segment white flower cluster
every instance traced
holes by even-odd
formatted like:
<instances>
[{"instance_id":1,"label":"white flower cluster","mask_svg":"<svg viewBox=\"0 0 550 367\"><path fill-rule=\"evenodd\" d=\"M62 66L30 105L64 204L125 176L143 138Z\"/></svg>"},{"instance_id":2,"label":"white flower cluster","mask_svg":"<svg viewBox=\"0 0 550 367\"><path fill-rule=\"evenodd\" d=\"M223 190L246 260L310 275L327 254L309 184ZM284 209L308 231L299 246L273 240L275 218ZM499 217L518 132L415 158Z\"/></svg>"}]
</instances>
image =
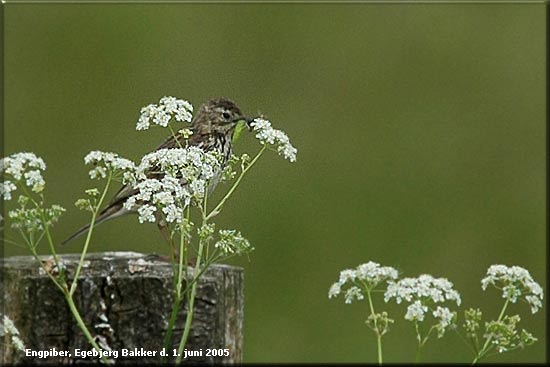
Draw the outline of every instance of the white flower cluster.
<instances>
[{"instance_id":1,"label":"white flower cluster","mask_svg":"<svg viewBox=\"0 0 550 367\"><path fill-rule=\"evenodd\" d=\"M191 195L188 190L183 187L178 179L168 176L164 176L161 180L155 179L147 179L136 184L134 188L139 190L138 193L132 196L124 203L124 207L129 210L135 209L137 207L140 223L147 222L156 222L155 214L158 208L160 208L165 217L167 222L172 223L172 222L181 223L183 218L183 210L189 203L191 199ZM145 203L140 205L137 203Z\"/></svg>"},{"instance_id":2,"label":"white flower cluster","mask_svg":"<svg viewBox=\"0 0 550 367\"><path fill-rule=\"evenodd\" d=\"M443 337L445 332L447 328L456 325L457 313L451 311L446 307L442 307L438 306L432 313L433 317L439 321L435 326L438 333L439 338Z\"/></svg>"},{"instance_id":3,"label":"white flower cluster","mask_svg":"<svg viewBox=\"0 0 550 367\"><path fill-rule=\"evenodd\" d=\"M426 315L424 314L428 312L428 307L422 304L422 302L418 300L417 300L408 306L405 318L407 320L414 321L412 320L423 321L425 316Z\"/></svg>"},{"instance_id":4,"label":"white flower cluster","mask_svg":"<svg viewBox=\"0 0 550 367\"><path fill-rule=\"evenodd\" d=\"M537 312L542 306L543 294L543 288L533 279L528 270L518 266L492 265L487 270L486 277L482 279L481 283L483 291L487 289L488 285L493 285L498 289L502 289L502 297L514 303L523 295L525 300L530 306L533 314Z\"/></svg>"},{"instance_id":5,"label":"white flower cluster","mask_svg":"<svg viewBox=\"0 0 550 367\"><path fill-rule=\"evenodd\" d=\"M19 152L0 160L0 172L12 178L12 180L7 180L0 183L0 196L5 200L11 200L12 196L11 193L17 188L13 181L17 182L24 180L26 186L30 187L33 192L38 193L42 192L45 186L45 182L42 176L42 171L46 170L46 165L43 160L43 159L30 152Z\"/></svg>"},{"instance_id":6,"label":"white flower cluster","mask_svg":"<svg viewBox=\"0 0 550 367\"><path fill-rule=\"evenodd\" d=\"M223 161L221 156L217 151L205 152L201 148L194 146L184 148L162 149L149 153L143 157L136 171L136 175L138 179L145 179L149 173L164 173L176 177L181 177L189 182L195 179L211 180L215 176L220 173Z\"/></svg>"},{"instance_id":7,"label":"white flower cluster","mask_svg":"<svg viewBox=\"0 0 550 367\"><path fill-rule=\"evenodd\" d=\"M262 144L267 144L275 146L279 155L281 155L291 162L296 162L297 149L293 147L287 135L283 131L272 128L270 121L261 118L257 118L250 124L256 133L256 138L259 139Z\"/></svg>"},{"instance_id":8,"label":"white flower cluster","mask_svg":"<svg viewBox=\"0 0 550 367\"><path fill-rule=\"evenodd\" d=\"M140 222L155 222L158 208L169 223L182 223L183 217L183 210L194 200L198 202L203 198L210 182L215 179L221 170L222 164L221 157L214 152L205 152L200 148L192 146L184 149L163 149L155 151L144 156L135 173L135 181L134 188L138 189L138 193L130 197L124 204L126 209L133 210L137 208ZM149 178L152 174L154 178Z\"/></svg>"},{"instance_id":9,"label":"white flower cluster","mask_svg":"<svg viewBox=\"0 0 550 367\"><path fill-rule=\"evenodd\" d=\"M346 305L347 304L349 304L353 302L353 300L363 300L364 296L360 288L356 286L351 286L346 292L344 296Z\"/></svg>"},{"instance_id":10,"label":"white flower cluster","mask_svg":"<svg viewBox=\"0 0 550 367\"><path fill-rule=\"evenodd\" d=\"M249 252L253 249L250 244L248 240L242 237L241 233L234 230L220 230L219 232L220 240L215 243L215 248L219 248L225 255L240 254L244 253Z\"/></svg>"},{"instance_id":11,"label":"white flower cluster","mask_svg":"<svg viewBox=\"0 0 550 367\"><path fill-rule=\"evenodd\" d=\"M0 335L1 336L9 335L10 337L11 343L17 350L21 351L25 351L25 346L23 342L20 338L18 329L15 326L13 322L7 315L3 315L1 320Z\"/></svg>"},{"instance_id":12,"label":"white flower cluster","mask_svg":"<svg viewBox=\"0 0 550 367\"><path fill-rule=\"evenodd\" d=\"M10 200L13 198L12 197L11 193L16 190L16 185L12 182L9 180L3 181L5 182L0 183L0 196L5 200Z\"/></svg>"},{"instance_id":13,"label":"white flower cluster","mask_svg":"<svg viewBox=\"0 0 550 367\"><path fill-rule=\"evenodd\" d=\"M166 128L173 117L177 122L191 122L192 118L193 106L188 101L181 99L177 99L174 97L166 97L166 96L160 99L159 104L151 104L142 108L140 112L140 116L136 125L136 130L147 130L153 124L158 125Z\"/></svg>"},{"instance_id":14,"label":"white flower cluster","mask_svg":"<svg viewBox=\"0 0 550 367\"><path fill-rule=\"evenodd\" d=\"M92 151L86 155L84 159L85 164L92 164L96 166L95 168L89 171L90 179L96 179L105 178L108 172L116 174L122 173L124 181L129 181L136 168L135 164L129 160L121 157L116 153L97 151Z\"/></svg>"},{"instance_id":15,"label":"white flower cluster","mask_svg":"<svg viewBox=\"0 0 550 367\"><path fill-rule=\"evenodd\" d=\"M362 264L355 269L347 269L340 272L339 280L332 285L329 290L328 297L331 298L338 296L342 291L342 287L348 283L351 284L350 288L345 292L344 297L347 304L351 303L354 299L361 300L364 298L360 287L365 287L369 290L373 289L382 282L398 279L398 274L397 270L391 267L382 266L376 262L369 261L368 263Z\"/></svg>"},{"instance_id":16,"label":"white flower cluster","mask_svg":"<svg viewBox=\"0 0 550 367\"><path fill-rule=\"evenodd\" d=\"M401 303L403 299L408 302L410 302L415 299L427 299L434 303L438 303L447 301L454 301L460 306L461 300L459 293L453 289L453 284L445 278L435 278L428 274L423 274L416 278L404 278L396 282L390 282L384 297L387 303L391 298L395 298L397 304Z\"/></svg>"},{"instance_id":17,"label":"white flower cluster","mask_svg":"<svg viewBox=\"0 0 550 367\"><path fill-rule=\"evenodd\" d=\"M434 317L440 320L440 325L444 328L448 327L449 326L453 323L455 316L456 318L456 313L452 312L446 307L444 307L438 306L434 312L432 313Z\"/></svg>"},{"instance_id":18,"label":"white flower cluster","mask_svg":"<svg viewBox=\"0 0 550 367\"><path fill-rule=\"evenodd\" d=\"M454 301L457 305L461 305L461 299L459 293L453 289L453 284L445 278L435 278L427 273L416 278L404 278L396 282L390 282L384 296L385 303L394 298L399 305L403 300L411 302L407 309L405 319L412 321L423 321L432 303L441 303L447 301ZM431 313L435 318L440 320L438 325L444 331L445 327L449 326L451 321L456 313L451 312L447 307L438 307Z\"/></svg>"}]
</instances>

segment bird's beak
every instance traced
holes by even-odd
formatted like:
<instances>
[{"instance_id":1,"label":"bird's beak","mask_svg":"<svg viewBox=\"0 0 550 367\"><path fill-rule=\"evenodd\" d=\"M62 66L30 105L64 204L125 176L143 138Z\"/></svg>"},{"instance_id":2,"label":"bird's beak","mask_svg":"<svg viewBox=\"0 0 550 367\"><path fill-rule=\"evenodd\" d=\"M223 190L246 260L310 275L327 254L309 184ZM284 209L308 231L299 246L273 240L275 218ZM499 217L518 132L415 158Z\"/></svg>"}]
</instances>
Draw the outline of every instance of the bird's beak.
<instances>
[{"instance_id":1,"label":"bird's beak","mask_svg":"<svg viewBox=\"0 0 550 367\"><path fill-rule=\"evenodd\" d=\"M247 126L248 127L251 132L252 130L252 124L255 120L256 118L253 117L249 117L245 119Z\"/></svg>"}]
</instances>

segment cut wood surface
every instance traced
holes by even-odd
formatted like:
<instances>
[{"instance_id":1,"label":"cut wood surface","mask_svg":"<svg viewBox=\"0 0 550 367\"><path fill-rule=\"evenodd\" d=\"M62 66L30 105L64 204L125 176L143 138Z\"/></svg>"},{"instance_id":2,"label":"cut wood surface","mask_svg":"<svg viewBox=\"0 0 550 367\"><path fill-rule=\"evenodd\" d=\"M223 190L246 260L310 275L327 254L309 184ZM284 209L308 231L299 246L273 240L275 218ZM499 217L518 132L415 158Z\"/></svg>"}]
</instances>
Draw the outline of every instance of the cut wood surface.
<instances>
[{"instance_id":1,"label":"cut wood surface","mask_svg":"<svg viewBox=\"0 0 550 367\"><path fill-rule=\"evenodd\" d=\"M170 263L143 254L131 252L90 253L86 258L74 298L83 320L102 348L119 352L115 363L129 363L158 362L172 306L172 268ZM2 262L2 276L0 287L3 297L2 312L11 318L20 332L20 336L27 348L33 351L47 351L53 349L71 352L71 357L28 357L9 346L9 339L5 337L2 347L2 363L30 362L35 363L73 363L83 361L75 356L75 350L88 351L93 350L76 323L59 289L54 285L34 257L5 257ZM182 362L242 363L243 305L243 272L241 268L217 264L211 266L199 281L192 327L186 350L198 355L186 358ZM186 311L182 305L168 355L172 357L182 334ZM61 255L69 276L75 272L79 254ZM154 356L122 356L124 350L134 352L156 352Z\"/></svg>"}]
</instances>

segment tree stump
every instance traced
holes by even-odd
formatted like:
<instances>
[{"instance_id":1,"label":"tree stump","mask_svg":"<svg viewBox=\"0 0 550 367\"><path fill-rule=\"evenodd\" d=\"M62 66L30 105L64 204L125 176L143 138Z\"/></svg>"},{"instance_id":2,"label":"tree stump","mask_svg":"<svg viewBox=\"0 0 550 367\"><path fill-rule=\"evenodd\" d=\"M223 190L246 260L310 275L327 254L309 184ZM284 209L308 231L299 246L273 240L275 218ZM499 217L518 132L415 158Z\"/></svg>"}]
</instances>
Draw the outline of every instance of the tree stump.
<instances>
[{"instance_id":1,"label":"tree stump","mask_svg":"<svg viewBox=\"0 0 550 367\"><path fill-rule=\"evenodd\" d=\"M115 363L143 363L160 362L160 354L173 303L172 287L173 277L171 264L139 253L127 252L89 253L79 279L74 300L86 325L102 348L119 351ZM2 274L0 291L3 295L2 312L13 320L26 347L33 351L67 351L71 355L43 358L28 355L14 350L6 336L3 341L1 364L22 362L29 363L68 363L97 362L97 358L76 356L76 350L89 351L93 350L76 323L63 296L34 258L21 256L4 258L1 266ZM194 355L186 358L182 362L231 363L242 363L243 283L243 272L241 268L224 265L213 265L202 276L198 284L193 322L186 349ZM185 300L181 306L168 355L168 361L174 361L173 349L177 349L183 330L186 313ZM70 254L61 256L69 277L74 273L80 255ZM123 355L124 350L134 353L139 351L140 356ZM155 356L143 356L144 352L155 352Z\"/></svg>"}]
</instances>

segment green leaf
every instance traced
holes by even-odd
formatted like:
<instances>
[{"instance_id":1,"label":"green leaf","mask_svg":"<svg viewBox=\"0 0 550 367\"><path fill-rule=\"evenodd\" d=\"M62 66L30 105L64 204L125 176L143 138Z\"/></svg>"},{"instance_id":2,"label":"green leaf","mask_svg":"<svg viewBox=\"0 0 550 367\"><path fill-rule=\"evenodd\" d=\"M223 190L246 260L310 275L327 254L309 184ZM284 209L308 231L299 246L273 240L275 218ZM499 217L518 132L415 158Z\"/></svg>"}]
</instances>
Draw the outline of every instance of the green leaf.
<instances>
[{"instance_id":1,"label":"green leaf","mask_svg":"<svg viewBox=\"0 0 550 367\"><path fill-rule=\"evenodd\" d=\"M246 121L242 120L241 120L237 122L233 136L233 143L234 143L238 140L241 135L243 130L247 129L247 126Z\"/></svg>"}]
</instances>

